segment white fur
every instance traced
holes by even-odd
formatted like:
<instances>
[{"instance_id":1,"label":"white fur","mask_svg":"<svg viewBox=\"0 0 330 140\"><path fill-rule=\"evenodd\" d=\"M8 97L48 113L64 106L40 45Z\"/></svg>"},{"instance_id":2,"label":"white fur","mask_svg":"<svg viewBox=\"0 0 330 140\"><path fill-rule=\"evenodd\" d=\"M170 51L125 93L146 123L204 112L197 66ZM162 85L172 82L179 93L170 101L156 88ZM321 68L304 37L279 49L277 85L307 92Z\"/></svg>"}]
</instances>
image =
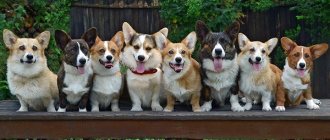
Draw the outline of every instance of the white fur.
<instances>
[{"instance_id":1,"label":"white fur","mask_svg":"<svg viewBox=\"0 0 330 140\"><path fill-rule=\"evenodd\" d=\"M239 103L239 101L238 94L234 95L235 94L231 94L230 99L231 106L231 110L235 112L243 112L244 110L244 109Z\"/></svg>"},{"instance_id":2,"label":"white fur","mask_svg":"<svg viewBox=\"0 0 330 140\"><path fill-rule=\"evenodd\" d=\"M79 51L76 62L77 63L76 66L80 66L81 65L79 61L81 59L86 59L84 60L88 61L88 57L81 51L80 44L77 42L76 42L78 46L79 50Z\"/></svg>"},{"instance_id":3,"label":"white fur","mask_svg":"<svg viewBox=\"0 0 330 140\"><path fill-rule=\"evenodd\" d=\"M304 52L303 51L304 47L302 47L301 50L301 57L297 63L296 66L296 68L300 68L299 64L301 64L299 63L305 64L306 67L306 61L304 59Z\"/></svg>"},{"instance_id":4,"label":"white fur","mask_svg":"<svg viewBox=\"0 0 330 140\"><path fill-rule=\"evenodd\" d=\"M310 109L320 109L319 105L315 104L313 100L314 99L308 100L306 99L305 101L307 105L307 108Z\"/></svg>"},{"instance_id":5,"label":"white fur","mask_svg":"<svg viewBox=\"0 0 330 140\"><path fill-rule=\"evenodd\" d=\"M212 102L213 102L211 99L210 101L204 102L204 103L201 107L202 112L209 112L212 108Z\"/></svg>"},{"instance_id":6,"label":"white fur","mask_svg":"<svg viewBox=\"0 0 330 140\"><path fill-rule=\"evenodd\" d=\"M212 51L212 57L216 57L215 49L216 50L217 49L221 49L222 52L221 55L222 58L225 57L225 52L222 46L218 41L217 43Z\"/></svg>"}]
</instances>

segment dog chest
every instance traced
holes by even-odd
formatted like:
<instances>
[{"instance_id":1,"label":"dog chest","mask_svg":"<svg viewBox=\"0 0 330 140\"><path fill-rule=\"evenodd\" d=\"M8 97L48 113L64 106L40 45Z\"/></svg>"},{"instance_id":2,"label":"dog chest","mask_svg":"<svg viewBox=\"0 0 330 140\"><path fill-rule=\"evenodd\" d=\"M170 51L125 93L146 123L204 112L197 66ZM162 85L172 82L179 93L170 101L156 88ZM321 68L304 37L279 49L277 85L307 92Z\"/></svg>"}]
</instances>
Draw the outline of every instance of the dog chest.
<instances>
[{"instance_id":1,"label":"dog chest","mask_svg":"<svg viewBox=\"0 0 330 140\"><path fill-rule=\"evenodd\" d=\"M64 87L62 90L66 95L67 93L67 100L70 101L77 102L77 100L80 100L81 96L86 93L88 92L90 87L86 87L89 81L89 76L91 76L87 74L81 75L75 75L66 73L64 80L64 84L68 87Z\"/></svg>"},{"instance_id":2,"label":"dog chest","mask_svg":"<svg viewBox=\"0 0 330 140\"><path fill-rule=\"evenodd\" d=\"M172 93L172 95L176 97L176 99L177 99L181 102L188 100L189 100L189 99L191 95L191 90L189 90L181 86L176 80L172 80L168 78L165 75L164 77L164 86L166 90Z\"/></svg>"},{"instance_id":3,"label":"dog chest","mask_svg":"<svg viewBox=\"0 0 330 140\"><path fill-rule=\"evenodd\" d=\"M219 91L223 88L228 88L234 85L235 83L238 70L239 69L231 69L233 70L228 70L223 72L217 73L208 71L206 72L207 78L208 79L204 79L204 83L209 86L213 88L217 91Z\"/></svg>"},{"instance_id":4,"label":"dog chest","mask_svg":"<svg viewBox=\"0 0 330 140\"><path fill-rule=\"evenodd\" d=\"M97 93L102 94L109 95L115 93L119 93L119 91L122 85L122 80L121 76L113 75L115 76L102 76L96 75L94 78L93 86L92 91Z\"/></svg>"}]
</instances>

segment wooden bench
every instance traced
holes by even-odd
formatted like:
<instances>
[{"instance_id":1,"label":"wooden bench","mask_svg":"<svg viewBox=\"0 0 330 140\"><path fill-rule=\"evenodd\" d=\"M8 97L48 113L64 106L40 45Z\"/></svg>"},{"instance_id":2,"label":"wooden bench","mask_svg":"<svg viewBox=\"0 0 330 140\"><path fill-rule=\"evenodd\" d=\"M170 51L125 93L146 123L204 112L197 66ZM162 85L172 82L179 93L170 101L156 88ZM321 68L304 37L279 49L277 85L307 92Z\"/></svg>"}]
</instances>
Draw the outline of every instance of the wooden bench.
<instances>
[{"instance_id":1,"label":"wooden bench","mask_svg":"<svg viewBox=\"0 0 330 140\"><path fill-rule=\"evenodd\" d=\"M217 108L209 112L195 113L188 111L190 108L184 105L176 106L175 111L171 113L146 111L140 112L132 112L128 111L131 105L126 102L120 103L121 112L110 112L108 111L96 113L90 112L84 113L74 112L58 113L36 112L15 112L19 107L18 101L0 101L0 138L61 138L78 137L89 138L93 137L102 138L192 138L196 139L205 138L330 138L330 99L322 100L321 110L306 110L306 105L302 105L296 108L287 108L287 112L264 112L260 111L261 106L255 106L252 111L240 112L231 112L229 104L222 108Z\"/></svg>"}]
</instances>

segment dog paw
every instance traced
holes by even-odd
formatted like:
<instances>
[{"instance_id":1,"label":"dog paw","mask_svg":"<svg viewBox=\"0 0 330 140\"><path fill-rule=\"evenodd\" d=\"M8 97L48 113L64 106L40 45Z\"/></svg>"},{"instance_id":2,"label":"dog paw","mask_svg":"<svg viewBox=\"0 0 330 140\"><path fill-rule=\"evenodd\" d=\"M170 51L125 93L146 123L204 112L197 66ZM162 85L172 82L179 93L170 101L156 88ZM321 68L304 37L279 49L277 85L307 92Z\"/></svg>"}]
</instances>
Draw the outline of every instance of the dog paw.
<instances>
[{"instance_id":1,"label":"dog paw","mask_svg":"<svg viewBox=\"0 0 330 140\"><path fill-rule=\"evenodd\" d=\"M193 109L193 112L201 112L203 111L199 108L200 109Z\"/></svg>"},{"instance_id":2,"label":"dog paw","mask_svg":"<svg viewBox=\"0 0 330 140\"><path fill-rule=\"evenodd\" d=\"M79 112L87 112L87 109L86 108L80 109L79 107Z\"/></svg>"},{"instance_id":3,"label":"dog paw","mask_svg":"<svg viewBox=\"0 0 330 140\"><path fill-rule=\"evenodd\" d=\"M232 105L231 110L234 112L244 112L245 108L241 106L238 104L236 105Z\"/></svg>"},{"instance_id":4,"label":"dog paw","mask_svg":"<svg viewBox=\"0 0 330 140\"><path fill-rule=\"evenodd\" d=\"M55 108L50 108L52 109L47 109L47 112L56 112Z\"/></svg>"},{"instance_id":5,"label":"dog paw","mask_svg":"<svg viewBox=\"0 0 330 140\"><path fill-rule=\"evenodd\" d=\"M281 112L285 111L285 107L283 106L276 106L275 109L276 111Z\"/></svg>"},{"instance_id":6,"label":"dog paw","mask_svg":"<svg viewBox=\"0 0 330 140\"><path fill-rule=\"evenodd\" d=\"M91 110L91 112L99 112L99 108L97 107L93 107Z\"/></svg>"},{"instance_id":7,"label":"dog paw","mask_svg":"<svg viewBox=\"0 0 330 140\"><path fill-rule=\"evenodd\" d=\"M156 105L154 105L150 108L152 108L152 111L163 111L163 108L158 104Z\"/></svg>"},{"instance_id":8,"label":"dog paw","mask_svg":"<svg viewBox=\"0 0 330 140\"><path fill-rule=\"evenodd\" d=\"M251 110L252 108L252 104L246 104L243 108L246 110Z\"/></svg>"},{"instance_id":9,"label":"dog paw","mask_svg":"<svg viewBox=\"0 0 330 140\"><path fill-rule=\"evenodd\" d=\"M57 111L58 112L66 112L66 108L63 108L59 107Z\"/></svg>"},{"instance_id":10,"label":"dog paw","mask_svg":"<svg viewBox=\"0 0 330 140\"><path fill-rule=\"evenodd\" d=\"M131 110L129 111L142 111L144 110L140 107L142 106L133 106Z\"/></svg>"},{"instance_id":11,"label":"dog paw","mask_svg":"<svg viewBox=\"0 0 330 140\"><path fill-rule=\"evenodd\" d=\"M319 105L315 104L311 104L306 106L308 107L306 108L313 110L320 109Z\"/></svg>"},{"instance_id":12,"label":"dog paw","mask_svg":"<svg viewBox=\"0 0 330 140\"><path fill-rule=\"evenodd\" d=\"M318 99L313 99L313 102L318 105L321 105L322 102Z\"/></svg>"},{"instance_id":13,"label":"dog paw","mask_svg":"<svg viewBox=\"0 0 330 140\"><path fill-rule=\"evenodd\" d=\"M271 111L273 109L269 106L263 106L262 109L264 111Z\"/></svg>"},{"instance_id":14,"label":"dog paw","mask_svg":"<svg viewBox=\"0 0 330 140\"><path fill-rule=\"evenodd\" d=\"M246 103L246 97L242 97L240 100L241 102Z\"/></svg>"},{"instance_id":15,"label":"dog paw","mask_svg":"<svg viewBox=\"0 0 330 140\"><path fill-rule=\"evenodd\" d=\"M166 112L172 112L174 110L166 107L163 111Z\"/></svg>"},{"instance_id":16,"label":"dog paw","mask_svg":"<svg viewBox=\"0 0 330 140\"><path fill-rule=\"evenodd\" d=\"M201 107L201 111L205 112L209 112L212 108L212 102L208 101L210 102L205 102Z\"/></svg>"},{"instance_id":17,"label":"dog paw","mask_svg":"<svg viewBox=\"0 0 330 140\"><path fill-rule=\"evenodd\" d=\"M121 110L117 107L114 107L110 109L114 112L117 112Z\"/></svg>"},{"instance_id":18,"label":"dog paw","mask_svg":"<svg viewBox=\"0 0 330 140\"><path fill-rule=\"evenodd\" d=\"M25 107L21 107L16 111L19 112L27 112L29 110Z\"/></svg>"}]
</instances>

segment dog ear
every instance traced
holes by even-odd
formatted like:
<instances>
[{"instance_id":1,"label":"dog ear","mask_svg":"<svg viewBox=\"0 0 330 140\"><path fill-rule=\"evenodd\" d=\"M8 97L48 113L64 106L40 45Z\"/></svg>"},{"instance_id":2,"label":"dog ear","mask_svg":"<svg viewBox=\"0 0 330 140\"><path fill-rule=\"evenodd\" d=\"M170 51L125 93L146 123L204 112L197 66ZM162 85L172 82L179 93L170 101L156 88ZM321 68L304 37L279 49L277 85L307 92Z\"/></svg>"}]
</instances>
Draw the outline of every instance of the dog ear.
<instances>
[{"instance_id":1,"label":"dog ear","mask_svg":"<svg viewBox=\"0 0 330 140\"><path fill-rule=\"evenodd\" d=\"M153 34L153 37L157 46L157 49L158 47L161 51L162 50L167 46L165 45L169 42L168 41L165 35L161 32L156 32L158 33Z\"/></svg>"},{"instance_id":2,"label":"dog ear","mask_svg":"<svg viewBox=\"0 0 330 140\"><path fill-rule=\"evenodd\" d=\"M159 32L162 33L166 38L168 35L168 28L162 28Z\"/></svg>"},{"instance_id":3,"label":"dog ear","mask_svg":"<svg viewBox=\"0 0 330 140\"><path fill-rule=\"evenodd\" d=\"M210 31L204 22L200 20L199 20L196 22L195 29L197 33L197 37L200 42L203 42L205 38L207 35L208 33L209 35Z\"/></svg>"},{"instance_id":4,"label":"dog ear","mask_svg":"<svg viewBox=\"0 0 330 140\"><path fill-rule=\"evenodd\" d=\"M7 29L4 29L3 32L3 39L5 44L7 48L11 48L13 44L15 44L18 38L14 33Z\"/></svg>"},{"instance_id":5,"label":"dog ear","mask_svg":"<svg viewBox=\"0 0 330 140\"><path fill-rule=\"evenodd\" d=\"M95 44L96 39L97 35L97 31L95 27L91 27L93 28L88 29L82 36L81 38L85 40L90 48Z\"/></svg>"},{"instance_id":6,"label":"dog ear","mask_svg":"<svg viewBox=\"0 0 330 140\"><path fill-rule=\"evenodd\" d=\"M120 49L123 47L124 43L124 36L122 31L118 31L111 39L111 41L113 41L119 48Z\"/></svg>"},{"instance_id":7,"label":"dog ear","mask_svg":"<svg viewBox=\"0 0 330 140\"><path fill-rule=\"evenodd\" d=\"M312 51L313 58L314 60L318 58L325 53L328 49L328 44L324 43L320 44L316 44L310 47L311 53Z\"/></svg>"},{"instance_id":8,"label":"dog ear","mask_svg":"<svg viewBox=\"0 0 330 140\"><path fill-rule=\"evenodd\" d=\"M230 38L233 42L234 43L238 35L240 29L240 25L239 22L235 21L237 22L235 22L225 30L225 32L228 36L229 35Z\"/></svg>"},{"instance_id":9,"label":"dog ear","mask_svg":"<svg viewBox=\"0 0 330 140\"><path fill-rule=\"evenodd\" d=\"M129 44L134 35L135 33L136 35L136 31L126 22L124 22L122 26L123 33L124 37L124 40L126 45Z\"/></svg>"},{"instance_id":10,"label":"dog ear","mask_svg":"<svg viewBox=\"0 0 330 140\"><path fill-rule=\"evenodd\" d=\"M191 53L194 51L196 42L197 40L196 33L194 32L192 32L188 34L185 39L184 39L180 42L184 44L187 46Z\"/></svg>"},{"instance_id":11,"label":"dog ear","mask_svg":"<svg viewBox=\"0 0 330 140\"><path fill-rule=\"evenodd\" d=\"M71 37L65 32L62 30L55 30L55 40L58 47L62 50L64 50L65 46L67 45L70 40L71 42Z\"/></svg>"},{"instance_id":12,"label":"dog ear","mask_svg":"<svg viewBox=\"0 0 330 140\"><path fill-rule=\"evenodd\" d=\"M238 42L240 50L244 50L243 49L246 45L249 41L250 43L250 41L243 33L239 33L238 36Z\"/></svg>"},{"instance_id":13,"label":"dog ear","mask_svg":"<svg viewBox=\"0 0 330 140\"><path fill-rule=\"evenodd\" d=\"M49 31L45 31L41 33L34 39L37 39L39 43L43 48L47 48L49 43L50 36L50 32Z\"/></svg>"},{"instance_id":14,"label":"dog ear","mask_svg":"<svg viewBox=\"0 0 330 140\"><path fill-rule=\"evenodd\" d=\"M273 51L277 44L278 40L277 38L273 38L269 39L266 43L268 46L269 53L271 53Z\"/></svg>"},{"instance_id":15,"label":"dog ear","mask_svg":"<svg viewBox=\"0 0 330 140\"><path fill-rule=\"evenodd\" d=\"M282 37L281 40L281 45L284 50L286 55L287 55L297 46L298 46L296 43L289 38L287 37Z\"/></svg>"}]
</instances>

